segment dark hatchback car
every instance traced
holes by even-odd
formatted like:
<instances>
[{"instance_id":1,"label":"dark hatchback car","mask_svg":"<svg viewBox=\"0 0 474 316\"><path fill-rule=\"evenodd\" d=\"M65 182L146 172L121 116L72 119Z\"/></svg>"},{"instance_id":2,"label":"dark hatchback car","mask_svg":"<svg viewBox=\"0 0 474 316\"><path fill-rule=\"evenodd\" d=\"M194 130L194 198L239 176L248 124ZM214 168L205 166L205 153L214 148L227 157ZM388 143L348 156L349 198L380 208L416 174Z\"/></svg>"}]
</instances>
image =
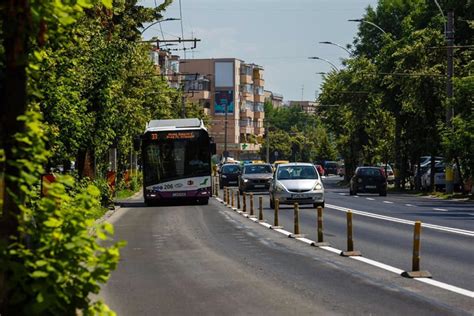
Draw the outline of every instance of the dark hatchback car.
<instances>
[{"instance_id":1,"label":"dark hatchback car","mask_svg":"<svg viewBox=\"0 0 474 316\"><path fill-rule=\"evenodd\" d=\"M239 190L241 194L245 191L268 191L270 186L271 181L273 177L273 172L271 164L251 164L247 165L244 165L239 181Z\"/></svg>"},{"instance_id":2,"label":"dark hatchback car","mask_svg":"<svg viewBox=\"0 0 474 316\"><path fill-rule=\"evenodd\" d=\"M387 196L387 180L382 169L379 167L358 167L355 172L355 175L351 178L350 183L350 195L355 195L358 193L379 193L380 196Z\"/></svg>"},{"instance_id":3,"label":"dark hatchback car","mask_svg":"<svg viewBox=\"0 0 474 316\"><path fill-rule=\"evenodd\" d=\"M238 186L239 174L240 176L241 171L240 166L236 164L225 164L220 168L219 173L219 185L221 189L226 186Z\"/></svg>"},{"instance_id":4,"label":"dark hatchback car","mask_svg":"<svg viewBox=\"0 0 474 316\"><path fill-rule=\"evenodd\" d=\"M337 175L338 167L337 162L335 161L326 161L323 167L326 175L328 175L332 174Z\"/></svg>"}]
</instances>

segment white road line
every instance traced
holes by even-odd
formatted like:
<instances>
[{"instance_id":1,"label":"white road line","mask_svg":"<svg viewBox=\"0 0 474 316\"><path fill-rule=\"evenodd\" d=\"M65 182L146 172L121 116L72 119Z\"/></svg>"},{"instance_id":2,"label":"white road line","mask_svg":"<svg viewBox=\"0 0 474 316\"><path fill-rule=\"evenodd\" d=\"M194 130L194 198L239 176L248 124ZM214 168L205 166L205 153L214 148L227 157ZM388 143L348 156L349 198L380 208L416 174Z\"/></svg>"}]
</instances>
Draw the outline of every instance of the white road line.
<instances>
[{"instance_id":1,"label":"white road line","mask_svg":"<svg viewBox=\"0 0 474 316\"><path fill-rule=\"evenodd\" d=\"M356 195L352 196L355 198L359 198L360 197Z\"/></svg>"},{"instance_id":2,"label":"white road line","mask_svg":"<svg viewBox=\"0 0 474 316\"><path fill-rule=\"evenodd\" d=\"M447 212L448 210L447 209L437 208L432 208L437 211Z\"/></svg>"},{"instance_id":3,"label":"white road line","mask_svg":"<svg viewBox=\"0 0 474 316\"><path fill-rule=\"evenodd\" d=\"M376 199L370 198L366 198L367 200L374 201Z\"/></svg>"},{"instance_id":4,"label":"white road line","mask_svg":"<svg viewBox=\"0 0 474 316\"><path fill-rule=\"evenodd\" d=\"M337 194L344 196L348 194L345 193L339 193Z\"/></svg>"},{"instance_id":5,"label":"white road line","mask_svg":"<svg viewBox=\"0 0 474 316\"><path fill-rule=\"evenodd\" d=\"M441 288L460 294L473 298L474 298L474 291L471 291L464 289L451 285L431 279L423 278L415 278L415 280L421 282L435 286Z\"/></svg>"},{"instance_id":6,"label":"white road line","mask_svg":"<svg viewBox=\"0 0 474 316\"><path fill-rule=\"evenodd\" d=\"M412 207L416 207L414 205L410 204L405 204L405 206Z\"/></svg>"},{"instance_id":7,"label":"white road line","mask_svg":"<svg viewBox=\"0 0 474 316\"><path fill-rule=\"evenodd\" d=\"M471 291L448 284L431 279L425 278L416 278L413 280L434 286L469 297L474 298L474 291ZM390 272L401 275L404 271L395 267L373 260L359 256L349 257L351 259L363 262L373 266L375 266ZM360 211L352 210L352 212L360 215L377 218L382 217L386 220L409 224L413 225L414 222L385 216L381 216L370 213ZM464 234L470 236L474 236L474 232L434 225L428 224L424 224L425 227L447 231L454 230L458 231L454 233ZM329 246L321 246L320 248L336 254L339 254L343 251ZM314 241L306 238L295 238L298 240L310 245L314 245ZM326 204L326 207L346 212L348 209L332 205ZM293 234L283 229L274 229L275 231L288 236ZM264 222L260 222L258 223L268 228L272 226ZM253 221L259 221L255 218L251 218L246 214L241 214ZM141 248L134 248L135 251ZM245 240L242 244L247 244ZM473 213L468 215L474 215Z\"/></svg>"},{"instance_id":8,"label":"white road line","mask_svg":"<svg viewBox=\"0 0 474 316\"><path fill-rule=\"evenodd\" d=\"M414 225L415 222L413 221L382 215L380 215L368 212L360 211L343 207L338 206L329 204L326 204L326 208L334 209L339 211L346 212L350 210L355 214L368 217L389 221L399 223L410 225ZM423 223L423 228L429 228L441 231L449 232L453 233L467 236L474 237L474 231L465 230L461 229L442 226L431 224Z\"/></svg>"},{"instance_id":9,"label":"white road line","mask_svg":"<svg viewBox=\"0 0 474 316\"><path fill-rule=\"evenodd\" d=\"M389 204L393 204L393 202L389 201L383 201L383 203Z\"/></svg>"}]
</instances>

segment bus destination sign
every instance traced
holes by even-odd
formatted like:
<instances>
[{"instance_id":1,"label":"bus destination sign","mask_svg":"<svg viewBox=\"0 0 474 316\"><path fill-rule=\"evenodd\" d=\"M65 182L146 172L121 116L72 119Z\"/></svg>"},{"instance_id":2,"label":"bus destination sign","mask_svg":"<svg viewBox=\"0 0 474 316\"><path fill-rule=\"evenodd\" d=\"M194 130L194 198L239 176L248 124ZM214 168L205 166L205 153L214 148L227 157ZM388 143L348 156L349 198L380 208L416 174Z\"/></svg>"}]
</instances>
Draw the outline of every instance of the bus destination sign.
<instances>
[{"instance_id":1,"label":"bus destination sign","mask_svg":"<svg viewBox=\"0 0 474 316\"><path fill-rule=\"evenodd\" d=\"M180 132L166 132L150 133L149 139L153 140L178 140L193 139L197 137L198 135L199 134L194 131L184 131Z\"/></svg>"}]
</instances>

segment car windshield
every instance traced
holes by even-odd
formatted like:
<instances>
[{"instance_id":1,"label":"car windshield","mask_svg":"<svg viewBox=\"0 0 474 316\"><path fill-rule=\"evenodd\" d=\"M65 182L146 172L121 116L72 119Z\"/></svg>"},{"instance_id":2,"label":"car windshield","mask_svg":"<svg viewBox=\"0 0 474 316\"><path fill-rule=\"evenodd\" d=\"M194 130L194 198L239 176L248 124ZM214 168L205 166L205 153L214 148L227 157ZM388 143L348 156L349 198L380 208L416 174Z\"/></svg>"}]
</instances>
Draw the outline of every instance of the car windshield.
<instances>
[{"instance_id":1,"label":"car windshield","mask_svg":"<svg viewBox=\"0 0 474 316\"><path fill-rule=\"evenodd\" d=\"M222 173L230 173L230 174L234 173L238 173L240 169L238 165L224 165L222 168Z\"/></svg>"},{"instance_id":2,"label":"car windshield","mask_svg":"<svg viewBox=\"0 0 474 316\"><path fill-rule=\"evenodd\" d=\"M381 170L378 168L361 168L357 171L357 175L360 176L381 176Z\"/></svg>"},{"instance_id":3,"label":"car windshield","mask_svg":"<svg viewBox=\"0 0 474 316\"><path fill-rule=\"evenodd\" d=\"M246 165L244 168L244 173L247 174L253 174L268 173L272 173L272 169L270 165Z\"/></svg>"},{"instance_id":4,"label":"car windshield","mask_svg":"<svg viewBox=\"0 0 474 316\"><path fill-rule=\"evenodd\" d=\"M319 178L317 173L314 167L310 166L283 166L278 169L277 179L282 180L308 179L317 179Z\"/></svg>"}]
</instances>

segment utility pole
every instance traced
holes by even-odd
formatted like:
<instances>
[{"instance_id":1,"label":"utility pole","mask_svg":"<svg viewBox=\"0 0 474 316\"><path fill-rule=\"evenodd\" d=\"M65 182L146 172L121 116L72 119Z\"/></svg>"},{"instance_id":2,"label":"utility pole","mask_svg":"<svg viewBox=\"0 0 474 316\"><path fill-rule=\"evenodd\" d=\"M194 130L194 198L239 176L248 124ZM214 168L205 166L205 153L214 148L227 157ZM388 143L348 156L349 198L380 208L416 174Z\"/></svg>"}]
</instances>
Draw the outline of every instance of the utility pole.
<instances>
[{"instance_id":1,"label":"utility pole","mask_svg":"<svg viewBox=\"0 0 474 316\"><path fill-rule=\"evenodd\" d=\"M226 101L225 103L225 112L224 133L224 150L223 155L224 153L225 162L227 162L228 153L227 148L227 134L228 116L228 105Z\"/></svg>"},{"instance_id":2,"label":"utility pole","mask_svg":"<svg viewBox=\"0 0 474 316\"><path fill-rule=\"evenodd\" d=\"M449 129L452 127L452 119L454 115L454 110L452 106L453 90L452 78L453 76L453 56L454 34L454 12L449 10L448 15L445 36L447 48L447 81L446 85L447 99L448 103L446 109L446 123ZM452 194L454 190L454 180L452 163L450 161L446 167L446 174L445 172L446 180L446 194Z\"/></svg>"},{"instance_id":3,"label":"utility pole","mask_svg":"<svg viewBox=\"0 0 474 316\"><path fill-rule=\"evenodd\" d=\"M269 152L270 145L269 128L269 122L267 122L265 130L266 140L266 162L269 163L270 163Z\"/></svg>"}]
</instances>

